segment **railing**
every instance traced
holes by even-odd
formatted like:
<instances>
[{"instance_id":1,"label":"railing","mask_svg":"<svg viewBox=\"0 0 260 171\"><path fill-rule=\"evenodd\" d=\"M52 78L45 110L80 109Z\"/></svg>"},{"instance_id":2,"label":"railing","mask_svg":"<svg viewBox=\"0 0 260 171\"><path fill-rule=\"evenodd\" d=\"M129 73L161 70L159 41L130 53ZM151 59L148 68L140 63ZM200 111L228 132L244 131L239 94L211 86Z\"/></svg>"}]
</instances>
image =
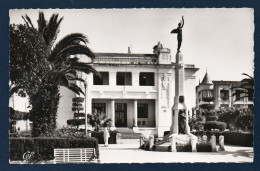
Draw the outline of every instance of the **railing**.
<instances>
[{"instance_id":1,"label":"railing","mask_svg":"<svg viewBox=\"0 0 260 171\"><path fill-rule=\"evenodd\" d=\"M157 64L157 58L153 57L128 57L130 58L122 57L97 57L94 61L94 63L111 63L128 64Z\"/></svg>"}]
</instances>

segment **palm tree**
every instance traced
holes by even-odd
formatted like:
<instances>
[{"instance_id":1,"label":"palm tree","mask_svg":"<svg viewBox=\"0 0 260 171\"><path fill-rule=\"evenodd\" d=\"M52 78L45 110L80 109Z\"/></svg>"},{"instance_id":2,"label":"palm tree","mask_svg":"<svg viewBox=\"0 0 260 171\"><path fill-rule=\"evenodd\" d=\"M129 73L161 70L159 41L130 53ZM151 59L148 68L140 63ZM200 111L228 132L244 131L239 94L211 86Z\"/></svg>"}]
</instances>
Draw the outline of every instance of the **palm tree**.
<instances>
[{"instance_id":1,"label":"palm tree","mask_svg":"<svg viewBox=\"0 0 260 171\"><path fill-rule=\"evenodd\" d=\"M235 101L239 101L238 100L248 97L247 98L254 100L254 78L251 76L245 73L243 73L241 74L247 76L247 78L242 79L239 86L232 87L232 89L237 88L238 88L243 91L238 91L232 94L232 96L238 95L236 96L238 96Z\"/></svg>"},{"instance_id":2,"label":"palm tree","mask_svg":"<svg viewBox=\"0 0 260 171\"><path fill-rule=\"evenodd\" d=\"M80 33L75 33L67 35L55 44L55 41L59 32L59 26L64 17L60 18L58 14L54 14L50 17L49 21L45 20L43 12L39 12L38 26L37 30L33 25L30 18L26 15L22 16L27 26L32 29L36 29L39 35L39 36L43 38L45 45L46 57L44 59L48 66L43 75L40 79L41 80L41 84L37 91L34 95L30 97L30 100L32 107L31 113L33 118L33 136L39 136L39 135L51 132L56 128L56 122L57 110L60 98L59 89L60 86L63 86L78 94L85 94L82 90L75 82L77 81L84 82L83 78L78 78L77 75L78 72L82 72L87 74L92 73L100 75L89 63L84 63L79 61L78 54L88 56L92 60L94 59L94 55L91 50L87 47L88 40L86 36Z\"/></svg>"}]
</instances>

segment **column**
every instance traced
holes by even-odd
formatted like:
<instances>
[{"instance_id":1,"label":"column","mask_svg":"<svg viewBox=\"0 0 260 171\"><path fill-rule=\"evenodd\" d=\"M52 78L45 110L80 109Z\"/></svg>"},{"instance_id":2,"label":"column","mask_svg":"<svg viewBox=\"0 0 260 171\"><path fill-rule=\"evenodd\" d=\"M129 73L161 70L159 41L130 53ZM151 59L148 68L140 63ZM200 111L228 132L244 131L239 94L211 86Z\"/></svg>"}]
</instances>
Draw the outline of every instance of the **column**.
<instances>
[{"instance_id":1,"label":"column","mask_svg":"<svg viewBox=\"0 0 260 171\"><path fill-rule=\"evenodd\" d=\"M134 100L134 127L137 127L137 100Z\"/></svg>"},{"instance_id":2,"label":"column","mask_svg":"<svg viewBox=\"0 0 260 171\"><path fill-rule=\"evenodd\" d=\"M112 125L110 126L115 127L115 102L113 98L111 101L111 115Z\"/></svg>"}]
</instances>

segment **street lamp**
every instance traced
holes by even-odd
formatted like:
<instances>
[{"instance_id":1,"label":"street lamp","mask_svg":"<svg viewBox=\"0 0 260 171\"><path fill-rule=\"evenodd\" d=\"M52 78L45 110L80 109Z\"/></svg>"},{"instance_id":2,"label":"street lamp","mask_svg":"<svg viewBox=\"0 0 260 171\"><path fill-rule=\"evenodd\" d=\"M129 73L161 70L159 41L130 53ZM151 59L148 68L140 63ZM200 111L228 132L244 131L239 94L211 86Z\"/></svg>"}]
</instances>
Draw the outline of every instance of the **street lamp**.
<instances>
[{"instance_id":1,"label":"street lamp","mask_svg":"<svg viewBox=\"0 0 260 171\"><path fill-rule=\"evenodd\" d=\"M84 82L85 96L85 135L87 135L87 119L86 106L86 93L87 83L85 78Z\"/></svg>"}]
</instances>

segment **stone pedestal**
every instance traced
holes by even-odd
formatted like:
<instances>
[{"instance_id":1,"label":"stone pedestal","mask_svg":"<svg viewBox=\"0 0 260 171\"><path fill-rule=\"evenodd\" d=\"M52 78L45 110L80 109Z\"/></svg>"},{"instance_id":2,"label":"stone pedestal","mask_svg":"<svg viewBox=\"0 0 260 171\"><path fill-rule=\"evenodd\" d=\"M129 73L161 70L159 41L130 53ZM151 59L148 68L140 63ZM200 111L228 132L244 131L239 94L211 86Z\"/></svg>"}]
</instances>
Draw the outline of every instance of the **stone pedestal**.
<instances>
[{"instance_id":1,"label":"stone pedestal","mask_svg":"<svg viewBox=\"0 0 260 171\"><path fill-rule=\"evenodd\" d=\"M197 152L196 146L197 142L197 137L195 136L191 136L190 138L191 140L192 152Z\"/></svg>"},{"instance_id":2,"label":"stone pedestal","mask_svg":"<svg viewBox=\"0 0 260 171\"><path fill-rule=\"evenodd\" d=\"M211 138L211 142L212 152L216 152L217 151L216 146L216 136L212 135Z\"/></svg>"},{"instance_id":3,"label":"stone pedestal","mask_svg":"<svg viewBox=\"0 0 260 171\"><path fill-rule=\"evenodd\" d=\"M225 151L224 144L224 136L222 135L219 136L219 141L220 151Z\"/></svg>"},{"instance_id":4,"label":"stone pedestal","mask_svg":"<svg viewBox=\"0 0 260 171\"><path fill-rule=\"evenodd\" d=\"M176 137L175 136L171 136L171 152L177 152L176 145Z\"/></svg>"},{"instance_id":5,"label":"stone pedestal","mask_svg":"<svg viewBox=\"0 0 260 171\"><path fill-rule=\"evenodd\" d=\"M179 52L177 52L176 56L175 75L175 91L174 104L172 108L172 123L171 128L170 130L171 134L179 134L179 125L178 121L179 113L180 110L185 110L186 114L186 119L187 117L187 111L185 103L184 92L184 70L183 59L183 55ZM189 133L188 124L188 120L186 120L186 127L185 131L188 135Z\"/></svg>"},{"instance_id":6,"label":"stone pedestal","mask_svg":"<svg viewBox=\"0 0 260 171\"><path fill-rule=\"evenodd\" d=\"M204 135L202 137L202 143L207 143L207 137L208 136Z\"/></svg>"},{"instance_id":7,"label":"stone pedestal","mask_svg":"<svg viewBox=\"0 0 260 171\"><path fill-rule=\"evenodd\" d=\"M154 142L154 136L152 135L150 135L149 140L149 149L150 151L153 150Z\"/></svg>"}]
</instances>

